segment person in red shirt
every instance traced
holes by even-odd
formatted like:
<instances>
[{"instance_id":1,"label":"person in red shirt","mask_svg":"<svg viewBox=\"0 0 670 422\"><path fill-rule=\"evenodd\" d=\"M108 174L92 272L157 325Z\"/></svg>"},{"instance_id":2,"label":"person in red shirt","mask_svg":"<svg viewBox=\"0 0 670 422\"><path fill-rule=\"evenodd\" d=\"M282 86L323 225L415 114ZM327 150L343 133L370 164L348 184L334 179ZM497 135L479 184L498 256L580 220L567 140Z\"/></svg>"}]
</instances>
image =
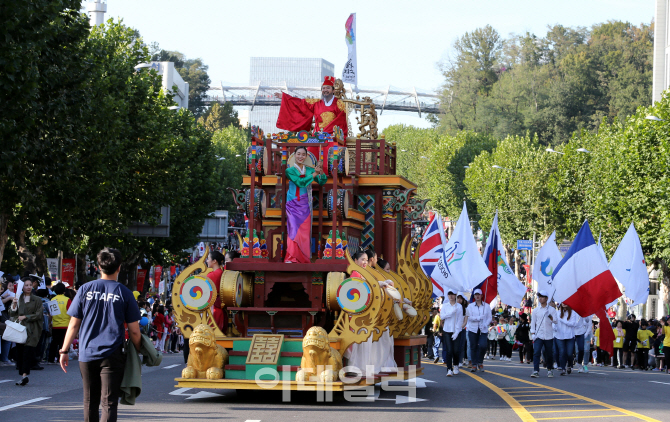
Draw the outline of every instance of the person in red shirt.
<instances>
[{"instance_id":1,"label":"person in red shirt","mask_svg":"<svg viewBox=\"0 0 670 422\"><path fill-rule=\"evenodd\" d=\"M163 305L158 305L156 315L154 316L153 323L155 329L157 334L158 339L156 343L156 349L160 352L164 351L163 346L165 338L164 333L165 321L165 317L164 315L165 309Z\"/></svg>"},{"instance_id":2,"label":"person in red shirt","mask_svg":"<svg viewBox=\"0 0 670 422\"><path fill-rule=\"evenodd\" d=\"M227 323L224 310L222 308L220 285L221 285L221 278L223 273L224 257L219 251L212 251L209 255L206 262L207 262L208 268L214 269L207 276L213 283L216 289L219 289L219 293L213 306L212 307L212 313L215 321L220 330L225 334L227 327Z\"/></svg>"},{"instance_id":3,"label":"person in red shirt","mask_svg":"<svg viewBox=\"0 0 670 422\"><path fill-rule=\"evenodd\" d=\"M334 86L335 78L331 76L325 76L321 89L322 99L299 99L285 93L274 93L275 97L282 100L276 127L280 129L296 132L301 131L311 131L313 119L315 123L314 132L325 132L332 135L337 125L343 132L344 140L348 134L348 127L345 103L334 96ZM307 149L318 159L319 147L312 147ZM338 145L334 142L330 142L324 151L324 157L328 157L328 151L331 146ZM324 172L328 174L327 160L324 160L323 167Z\"/></svg>"}]
</instances>

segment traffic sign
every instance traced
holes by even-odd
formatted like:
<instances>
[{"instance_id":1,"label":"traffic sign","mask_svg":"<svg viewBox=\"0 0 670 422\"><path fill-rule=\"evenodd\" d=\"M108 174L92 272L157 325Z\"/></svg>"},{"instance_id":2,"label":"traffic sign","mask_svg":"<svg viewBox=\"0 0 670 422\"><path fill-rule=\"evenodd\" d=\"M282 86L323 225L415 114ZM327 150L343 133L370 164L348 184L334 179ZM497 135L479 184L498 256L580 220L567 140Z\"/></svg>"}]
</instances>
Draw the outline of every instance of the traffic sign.
<instances>
[{"instance_id":1,"label":"traffic sign","mask_svg":"<svg viewBox=\"0 0 670 422\"><path fill-rule=\"evenodd\" d=\"M522 250L532 250L532 240L517 240L517 249Z\"/></svg>"}]
</instances>

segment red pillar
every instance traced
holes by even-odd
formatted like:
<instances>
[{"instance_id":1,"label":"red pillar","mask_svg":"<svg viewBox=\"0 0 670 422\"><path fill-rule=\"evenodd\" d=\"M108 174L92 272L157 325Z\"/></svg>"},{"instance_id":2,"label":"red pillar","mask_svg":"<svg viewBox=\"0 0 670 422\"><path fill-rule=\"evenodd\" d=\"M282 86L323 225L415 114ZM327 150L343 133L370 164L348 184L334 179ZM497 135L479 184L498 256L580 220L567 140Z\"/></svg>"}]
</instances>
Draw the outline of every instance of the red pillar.
<instances>
[{"instance_id":1,"label":"red pillar","mask_svg":"<svg viewBox=\"0 0 670 422\"><path fill-rule=\"evenodd\" d=\"M382 192L382 230L381 242L377 242L377 245L381 245L381 249L376 251L379 257L381 257L390 263L392 269L396 269L397 257L397 217L392 207L394 197L393 193L395 189L393 188L385 188Z\"/></svg>"}]
</instances>

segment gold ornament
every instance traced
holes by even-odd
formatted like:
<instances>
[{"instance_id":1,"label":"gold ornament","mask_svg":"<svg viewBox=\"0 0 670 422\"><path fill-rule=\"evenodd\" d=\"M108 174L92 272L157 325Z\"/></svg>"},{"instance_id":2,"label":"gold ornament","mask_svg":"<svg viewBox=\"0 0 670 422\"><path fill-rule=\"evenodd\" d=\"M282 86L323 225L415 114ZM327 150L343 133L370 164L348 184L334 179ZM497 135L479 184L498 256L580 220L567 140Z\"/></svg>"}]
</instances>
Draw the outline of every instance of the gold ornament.
<instances>
[{"instance_id":1,"label":"gold ornament","mask_svg":"<svg viewBox=\"0 0 670 422\"><path fill-rule=\"evenodd\" d=\"M329 334L330 337L340 339L340 350L345 352L351 344L364 342L374 333L378 332L375 326L380 314L382 314L382 305L384 301L378 279L369 272L367 268L363 268L354 263L348 251L344 253L350 265L346 271L350 273L355 270L360 273L370 286L372 297L372 301L369 307L364 312L359 315L351 315L346 312L340 312L339 316L333 328ZM386 312L391 313L391 307L389 306Z\"/></svg>"},{"instance_id":2,"label":"gold ornament","mask_svg":"<svg viewBox=\"0 0 670 422\"><path fill-rule=\"evenodd\" d=\"M339 373L343 366L342 357L338 351L330 346L330 344L327 332L322 327L314 326L309 329L303 340L303 356L301 362L301 368L296 374L296 381L310 381L314 378L318 378L321 382L334 382L338 380Z\"/></svg>"},{"instance_id":3,"label":"gold ornament","mask_svg":"<svg viewBox=\"0 0 670 422\"><path fill-rule=\"evenodd\" d=\"M185 280L199 272L198 276L206 277L213 270L206 265L206 260L209 254L209 247L206 247L204 255L196 262L187 268L177 276L173 286L172 295L172 301L177 322L185 338L188 339L195 326L203 324L211 328L214 332L217 338L226 338L225 334L221 332L216 324L212 314L211 308L207 308L200 311L193 311L188 309L181 301L180 295L181 287Z\"/></svg>"},{"instance_id":4,"label":"gold ornament","mask_svg":"<svg viewBox=\"0 0 670 422\"><path fill-rule=\"evenodd\" d=\"M216 343L214 331L204 324L199 324L192 333L189 339L189 354L187 366L182 372L182 378L191 379L202 379L215 380L222 379L224 375L224 366L228 361L228 353L224 348Z\"/></svg>"}]
</instances>

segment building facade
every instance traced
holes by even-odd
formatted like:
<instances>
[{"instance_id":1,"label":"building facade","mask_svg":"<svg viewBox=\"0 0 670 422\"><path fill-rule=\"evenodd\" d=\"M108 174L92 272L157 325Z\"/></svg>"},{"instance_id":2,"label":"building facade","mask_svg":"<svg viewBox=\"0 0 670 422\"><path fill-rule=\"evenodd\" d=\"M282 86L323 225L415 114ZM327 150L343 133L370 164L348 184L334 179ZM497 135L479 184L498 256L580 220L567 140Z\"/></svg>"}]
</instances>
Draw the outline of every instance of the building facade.
<instances>
[{"instance_id":1,"label":"building facade","mask_svg":"<svg viewBox=\"0 0 670 422\"><path fill-rule=\"evenodd\" d=\"M666 90L670 85L670 31L668 27L670 20L670 0L656 0L654 36L653 81L653 86L652 90L653 96L653 102L659 101L664 90Z\"/></svg>"},{"instance_id":2,"label":"building facade","mask_svg":"<svg viewBox=\"0 0 670 422\"><path fill-rule=\"evenodd\" d=\"M311 87L320 85L326 76L334 76L334 65L326 60L318 58L296 58L274 57L252 57L250 61L250 85L278 86ZM249 113L249 124L259 126L267 133L277 132L276 123L280 107L263 107L255 106Z\"/></svg>"},{"instance_id":3,"label":"building facade","mask_svg":"<svg viewBox=\"0 0 670 422\"><path fill-rule=\"evenodd\" d=\"M151 62L150 67L155 70L162 78L162 86L165 91L173 93L174 95L173 99L180 108L188 108L189 96L189 84L183 80L183 79L175 68L173 62Z\"/></svg>"}]
</instances>

